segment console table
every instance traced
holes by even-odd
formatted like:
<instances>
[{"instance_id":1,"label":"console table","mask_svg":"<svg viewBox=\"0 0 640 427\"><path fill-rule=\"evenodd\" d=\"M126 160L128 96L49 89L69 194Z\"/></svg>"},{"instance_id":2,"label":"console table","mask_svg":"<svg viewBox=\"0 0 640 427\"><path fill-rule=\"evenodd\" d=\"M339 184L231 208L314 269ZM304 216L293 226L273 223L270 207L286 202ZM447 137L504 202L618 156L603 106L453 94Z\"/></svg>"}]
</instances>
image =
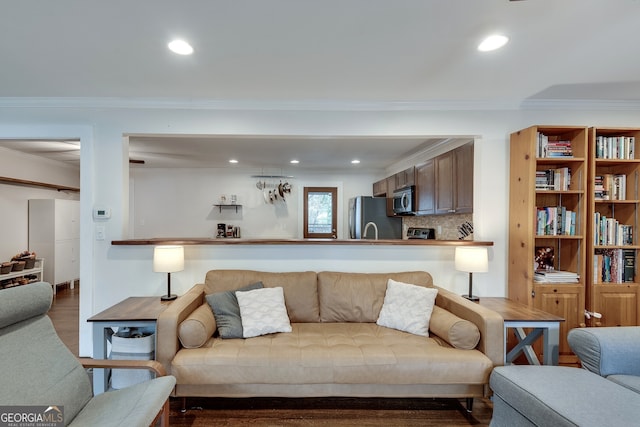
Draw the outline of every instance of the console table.
<instances>
[{"instance_id":1,"label":"console table","mask_svg":"<svg viewBox=\"0 0 640 427\"><path fill-rule=\"evenodd\" d=\"M141 327L155 331L158 317L172 301L161 301L159 296L152 297L130 297L95 315L86 321L93 323L93 359L108 359L107 342L111 342L111 338L114 333L112 327ZM94 368L93 376L94 394L100 394L108 389L108 369L100 369ZM157 344L154 341L154 352Z\"/></svg>"},{"instance_id":2,"label":"console table","mask_svg":"<svg viewBox=\"0 0 640 427\"><path fill-rule=\"evenodd\" d=\"M504 341L505 364L512 363L520 353L524 353L529 363L539 365L540 363L532 346L534 342L542 336L543 344L543 364L548 365L557 365L559 357L559 337L560 323L565 321L565 319L535 308L531 308L526 305L505 298L487 297L481 297L479 304L500 314L504 319ZM507 341L509 328L513 330L518 342L514 348L507 352ZM524 329L530 329L529 334Z\"/></svg>"}]
</instances>

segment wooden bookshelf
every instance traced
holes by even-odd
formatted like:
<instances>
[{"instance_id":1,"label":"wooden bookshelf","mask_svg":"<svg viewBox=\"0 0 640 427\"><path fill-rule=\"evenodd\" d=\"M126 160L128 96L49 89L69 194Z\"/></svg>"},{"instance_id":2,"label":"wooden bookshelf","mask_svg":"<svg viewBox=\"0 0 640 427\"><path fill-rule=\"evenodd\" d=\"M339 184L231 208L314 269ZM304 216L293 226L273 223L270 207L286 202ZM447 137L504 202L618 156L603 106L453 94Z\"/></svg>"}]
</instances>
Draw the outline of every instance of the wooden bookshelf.
<instances>
[{"instance_id":1,"label":"wooden bookshelf","mask_svg":"<svg viewBox=\"0 0 640 427\"><path fill-rule=\"evenodd\" d=\"M584 325L587 221L588 127L556 126L533 126L511 134L510 140L510 179L508 297L527 306L545 311L565 319L560 331L560 363L571 363L575 359L565 338L570 329ZM536 248L553 248L553 265L556 270L568 271L578 274L578 283L547 283L534 281ZM567 230L558 229L550 234L538 232L538 210L547 207L563 207L567 210L575 213L573 234L565 234ZM565 168L570 171L570 177L564 189L542 189L536 179L540 172ZM552 157L539 157L539 134L545 135L551 142L566 141L571 148L571 155Z\"/></svg>"},{"instance_id":2,"label":"wooden bookshelf","mask_svg":"<svg viewBox=\"0 0 640 427\"><path fill-rule=\"evenodd\" d=\"M639 307L640 278L637 259L640 246L639 230L640 182L640 128L589 128L589 168L588 211L587 266L586 310L600 314L603 317L592 317L586 322L591 326L630 326L640 324ZM596 234L596 213L631 229L632 233L631 238L620 241L600 241L602 233ZM606 191L606 198L602 199L602 194L596 195L602 189L595 186L603 180L596 178L606 176L624 176L624 186L620 194L616 194L616 184L607 186L613 191ZM611 268L602 276L602 257L599 262L596 254L605 252L617 265L611 278ZM631 274L624 274L624 264L622 274L617 274L620 265L616 260L626 253L632 261Z\"/></svg>"}]
</instances>

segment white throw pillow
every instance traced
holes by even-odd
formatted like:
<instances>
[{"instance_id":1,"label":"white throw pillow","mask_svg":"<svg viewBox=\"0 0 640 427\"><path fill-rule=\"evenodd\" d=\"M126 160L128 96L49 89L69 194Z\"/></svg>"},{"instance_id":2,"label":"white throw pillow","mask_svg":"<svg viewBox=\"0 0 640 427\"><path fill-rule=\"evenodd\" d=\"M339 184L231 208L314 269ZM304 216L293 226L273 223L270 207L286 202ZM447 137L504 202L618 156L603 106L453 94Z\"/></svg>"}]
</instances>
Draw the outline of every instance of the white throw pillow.
<instances>
[{"instance_id":1,"label":"white throw pillow","mask_svg":"<svg viewBox=\"0 0 640 427\"><path fill-rule=\"evenodd\" d=\"M283 290L282 286L273 288L265 288L242 292L236 292L236 296L240 310L244 338L248 338L278 332L291 332L292 330L286 309Z\"/></svg>"},{"instance_id":2,"label":"white throw pillow","mask_svg":"<svg viewBox=\"0 0 640 427\"><path fill-rule=\"evenodd\" d=\"M429 323L437 294L437 288L430 288L399 282L389 279L382 308L377 321L378 325L399 330L426 337L428 336Z\"/></svg>"}]
</instances>

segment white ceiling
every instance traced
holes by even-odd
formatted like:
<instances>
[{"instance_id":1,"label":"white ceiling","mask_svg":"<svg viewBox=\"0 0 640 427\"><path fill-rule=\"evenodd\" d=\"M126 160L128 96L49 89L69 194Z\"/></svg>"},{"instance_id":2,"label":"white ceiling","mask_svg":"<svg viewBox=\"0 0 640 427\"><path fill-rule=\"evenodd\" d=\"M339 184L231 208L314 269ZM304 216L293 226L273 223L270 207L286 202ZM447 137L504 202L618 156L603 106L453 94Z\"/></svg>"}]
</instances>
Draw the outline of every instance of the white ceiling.
<instances>
[{"instance_id":1,"label":"white ceiling","mask_svg":"<svg viewBox=\"0 0 640 427\"><path fill-rule=\"evenodd\" d=\"M444 105L450 108L471 103L485 108L507 105L518 108L528 103L555 100L623 102L640 102L639 0L321 0L192 0L186 1L156 0L56 0L0 0L0 101L29 102L82 98L83 102L131 102L212 103L240 108L298 105L314 108L391 108L399 106ZM387 141L355 140L317 141L307 145L298 138L272 140L248 138L245 152L288 159L292 147L334 145L351 151L339 152L347 159L396 145L403 154L416 150L426 139ZM501 50L482 54L475 49L482 38L495 31L510 36L510 43ZM174 37L186 38L196 49L190 57L175 56L165 46ZM170 143L180 149L169 154L196 155L196 146L210 146L203 139L189 138ZM221 147L213 152L233 155ZM245 141L234 139L233 144L239 148Z\"/></svg>"}]
</instances>

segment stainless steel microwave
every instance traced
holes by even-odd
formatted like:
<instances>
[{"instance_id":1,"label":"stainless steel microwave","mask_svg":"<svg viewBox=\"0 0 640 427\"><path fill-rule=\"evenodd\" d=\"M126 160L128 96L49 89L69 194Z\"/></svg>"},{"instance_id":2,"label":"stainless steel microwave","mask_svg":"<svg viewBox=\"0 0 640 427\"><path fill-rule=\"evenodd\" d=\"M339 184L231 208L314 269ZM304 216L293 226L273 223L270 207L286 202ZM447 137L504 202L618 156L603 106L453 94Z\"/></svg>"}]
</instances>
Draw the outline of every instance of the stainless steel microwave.
<instances>
[{"instance_id":1,"label":"stainless steel microwave","mask_svg":"<svg viewBox=\"0 0 640 427\"><path fill-rule=\"evenodd\" d=\"M415 195L416 187L414 186L409 186L396 190L393 194L393 210L396 215L415 215L416 203L416 193Z\"/></svg>"}]
</instances>

